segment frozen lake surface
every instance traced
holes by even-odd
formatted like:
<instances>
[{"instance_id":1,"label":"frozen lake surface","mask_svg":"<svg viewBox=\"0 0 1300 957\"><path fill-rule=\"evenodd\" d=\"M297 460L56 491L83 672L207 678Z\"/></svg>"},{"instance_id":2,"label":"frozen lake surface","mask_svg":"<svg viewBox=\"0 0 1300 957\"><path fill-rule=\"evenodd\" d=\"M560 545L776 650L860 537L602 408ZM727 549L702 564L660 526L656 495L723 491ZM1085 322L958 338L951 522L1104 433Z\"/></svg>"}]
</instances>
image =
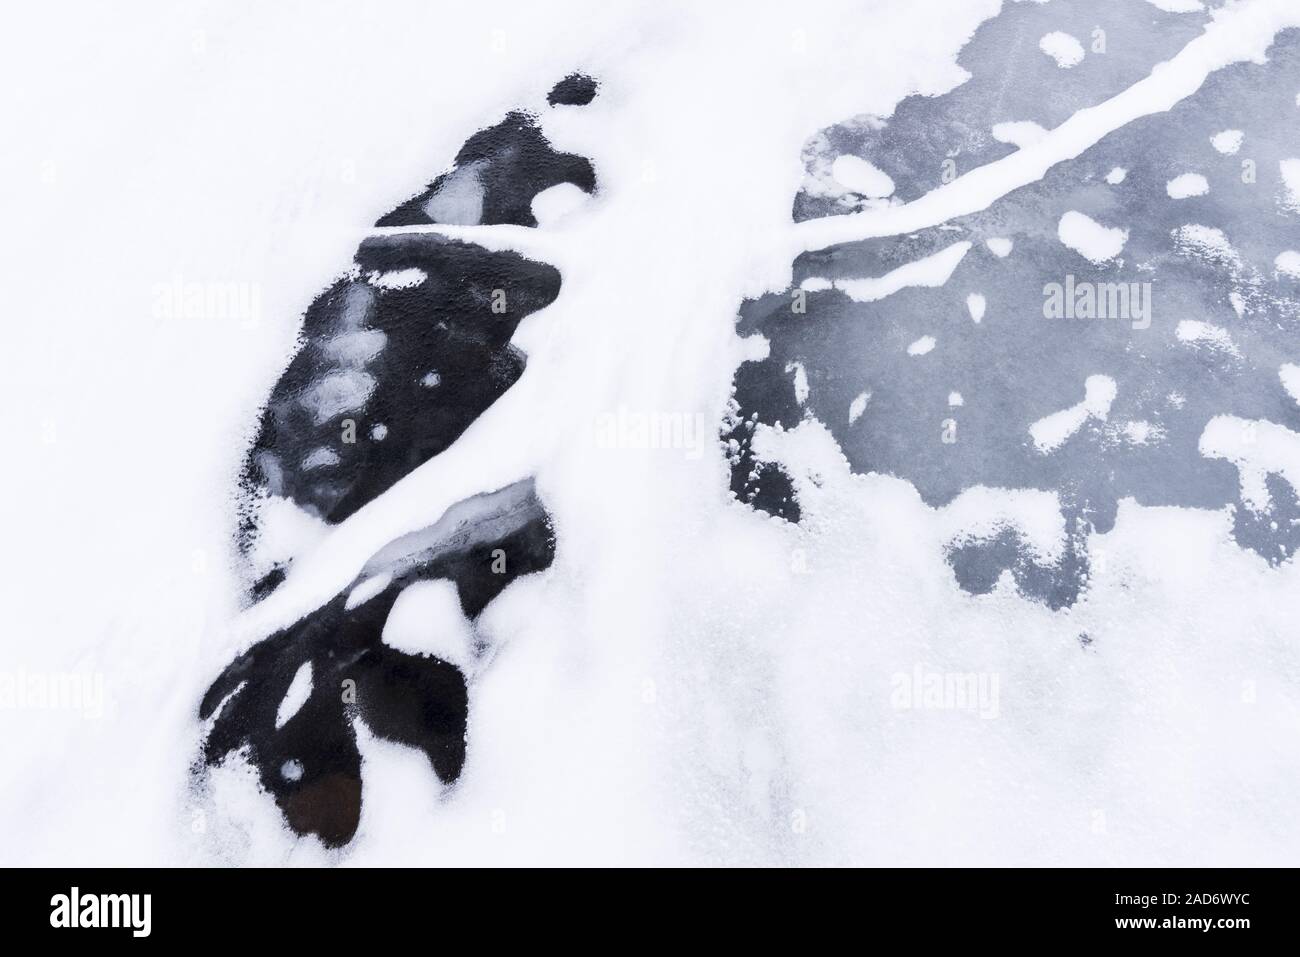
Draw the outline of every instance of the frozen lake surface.
<instances>
[{"instance_id":1,"label":"frozen lake surface","mask_svg":"<svg viewBox=\"0 0 1300 957\"><path fill-rule=\"evenodd\" d=\"M401 3L379 18L330 0L308 8L98 9L59 25L57 50L31 44L2 59L15 133L4 167L17 318L6 330L15 467L5 477L8 633L0 646L0 736L15 774L0 803L5 864L1271 865L1300 854L1300 571L1300 7L1290 0L824 0L775 6L495 2L454 12ZM26 9L23 36L53 35L55 13Z\"/></svg>"}]
</instances>

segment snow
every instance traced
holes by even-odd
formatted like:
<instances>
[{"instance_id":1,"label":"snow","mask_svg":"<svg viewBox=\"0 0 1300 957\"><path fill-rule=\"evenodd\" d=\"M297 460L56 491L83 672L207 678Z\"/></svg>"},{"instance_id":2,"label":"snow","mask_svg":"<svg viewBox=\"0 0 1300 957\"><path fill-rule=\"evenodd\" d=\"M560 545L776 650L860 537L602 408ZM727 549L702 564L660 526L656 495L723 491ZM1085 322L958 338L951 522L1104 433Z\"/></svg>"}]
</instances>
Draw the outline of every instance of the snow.
<instances>
[{"instance_id":1,"label":"snow","mask_svg":"<svg viewBox=\"0 0 1300 957\"><path fill-rule=\"evenodd\" d=\"M1210 263L1224 265L1232 269L1239 269L1242 264L1241 256L1223 231L1216 228L1193 223L1189 223L1176 228L1172 233L1176 247L1181 251Z\"/></svg>"},{"instance_id":2,"label":"snow","mask_svg":"<svg viewBox=\"0 0 1300 957\"><path fill-rule=\"evenodd\" d=\"M870 398L870 392L862 392L854 398L850 405L849 412L849 420L850 424L855 423L861 416L865 410Z\"/></svg>"},{"instance_id":3,"label":"snow","mask_svg":"<svg viewBox=\"0 0 1300 957\"><path fill-rule=\"evenodd\" d=\"M1279 377L1288 395L1300 405L1300 364L1286 363L1279 368Z\"/></svg>"},{"instance_id":4,"label":"snow","mask_svg":"<svg viewBox=\"0 0 1300 957\"><path fill-rule=\"evenodd\" d=\"M1077 39L1067 33L1056 31L1045 35L1040 39L1039 46L1042 51L1053 59L1060 68L1067 69L1078 65L1085 57L1084 49Z\"/></svg>"},{"instance_id":5,"label":"snow","mask_svg":"<svg viewBox=\"0 0 1300 957\"><path fill-rule=\"evenodd\" d=\"M1047 453L1055 450L1085 425L1089 419L1106 420L1112 403L1116 395L1116 384L1112 378L1102 375L1088 376L1084 383L1085 395L1081 402L1069 408L1044 417L1031 425L1029 431L1035 445L1040 452Z\"/></svg>"},{"instance_id":6,"label":"snow","mask_svg":"<svg viewBox=\"0 0 1300 957\"><path fill-rule=\"evenodd\" d=\"M1090 261L1097 263L1112 259L1119 255L1127 241L1128 231L1121 228L1104 226L1085 214L1072 210L1064 214L1059 221L1057 234L1060 242Z\"/></svg>"},{"instance_id":7,"label":"snow","mask_svg":"<svg viewBox=\"0 0 1300 957\"><path fill-rule=\"evenodd\" d=\"M851 155L843 155L836 158L832 166L832 176L849 190L870 198L884 198L893 194L895 187L891 177L864 159Z\"/></svg>"},{"instance_id":8,"label":"snow","mask_svg":"<svg viewBox=\"0 0 1300 957\"><path fill-rule=\"evenodd\" d=\"M932 336L927 335L916 340L908 346L907 351L908 355L915 356L922 356L927 354L935 348L936 344L936 339Z\"/></svg>"},{"instance_id":9,"label":"snow","mask_svg":"<svg viewBox=\"0 0 1300 957\"><path fill-rule=\"evenodd\" d=\"M392 582L392 573L388 572L366 578L349 591L344 607L349 610L360 606L383 592Z\"/></svg>"},{"instance_id":10,"label":"snow","mask_svg":"<svg viewBox=\"0 0 1300 957\"><path fill-rule=\"evenodd\" d=\"M1300 159L1290 158L1279 162L1280 172L1286 192L1285 203L1291 210L1300 210Z\"/></svg>"},{"instance_id":11,"label":"snow","mask_svg":"<svg viewBox=\"0 0 1300 957\"><path fill-rule=\"evenodd\" d=\"M976 293L971 293L966 300L967 307L971 318L974 322L978 323L983 319L986 309L986 299L982 294Z\"/></svg>"},{"instance_id":12,"label":"snow","mask_svg":"<svg viewBox=\"0 0 1300 957\"><path fill-rule=\"evenodd\" d=\"M1244 131L1233 129L1228 129L1215 134L1211 139L1212 146L1220 153L1226 155L1235 155L1240 149L1244 139Z\"/></svg>"},{"instance_id":13,"label":"snow","mask_svg":"<svg viewBox=\"0 0 1300 957\"><path fill-rule=\"evenodd\" d=\"M433 655L465 669L472 668L474 639L471 627L461 610L454 583L444 580L418 582L405 589L399 596L384 626L383 639L385 644L409 654Z\"/></svg>"},{"instance_id":14,"label":"snow","mask_svg":"<svg viewBox=\"0 0 1300 957\"><path fill-rule=\"evenodd\" d=\"M1059 556L1065 535L1054 493L973 488L939 509L890 475L852 475L825 430L808 421L762 441L801 450L817 477L795 476L813 524L789 528L723 500L721 451L692 459L644 450L595 450L585 438L593 413L621 407L723 412L737 352L733 324L740 287L786 288L792 251L917 230L990 205L1132 120L1170 108L1221 66L1261 57L1275 31L1300 19L1293 2L1227 4L1195 42L1136 85L923 198L788 228L803 142L824 125L960 83L956 52L999 3L821 1L740 16L718 4L505 3L460 9L411 3L359 22L351 5L325 0L312 7L150 5L138 13L87 5L75 16L28 4L10 29L33 39L2 64L15 105L4 161L16 314L42 318L7 330L15 365L1 387L16 424L3 518L13 538L4 670L101 675L104 714L0 711L10 783L0 801L6 864L270 864L1284 864L1296 857L1296 658L1288 636L1300 577L1293 563L1274 570L1231 544L1228 514L1122 503L1113 531L1090 535L1104 556L1079 607L1058 615L1001 587L975 599L953 585L944 545L1014 526L1040 556ZM593 106L542 114L557 145L593 156L603 192L577 205L546 198L539 232L477 227L481 194L468 174L436 197L448 234L547 258L564 273L561 300L520 327L529 371L451 448L333 530L281 501L261 505L284 518L256 548L305 558L271 600L241 615L229 555L235 482L258 404L295 348L300 312L347 263L368 222L436 174L473 130L519 104L542 111L546 86L578 64L602 78ZM469 765L455 788L442 792L421 755L362 734L367 799L357 842L335 855L291 836L237 762L216 775L209 795L190 791L202 688L235 652L352 586L375 553L471 496L533 476L555 521L559 551L553 569L515 584L484 614L480 655L445 588L405 592L384 641L463 662L473 671ZM1266 501L1268 473L1300 482L1300 447L1284 425L1223 415L1206 424L1201 451L1236 467L1253 503ZM246 282L261 290L262 322L149 320L148 289L174 275ZM999 717L891 708L889 675L926 670L998 676ZM951 280L975 238L887 273L832 283L858 304ZM1099 368L1076 406L1044 417L1027 439L1049 452L1109 416L1115 383ZM1120 254L1124 232L1085 217L1063 231L1103 262ZM305 405L316 413L362 401L366 382L353 378ZM71 280L62 256L71 223L87 250ZM936 421L962 405L935 393ZM868 391L848 408L865 429ZM1282 366L1281 386L1295 397L1295 366ZM1011 239L987 240L996 257L1010 254ZM383 343L339 343L361 357ZM1245 787L1259 801L1223 801Z\"/></svg>"},{"instance_id":15,"label":"snow","mask_svg":"<svg viewBox=\"0 0 1300 957\"><path fill-rule=\"evenodd\" d=\"M909 287L935 287L944 285L970 249L972 244L967 240L952 244L939 252L914 261L890 271L883 276L844 280L836 280L833 284L834 288L841 290L856 302L869 302L878 301ZM806 280L803 288L810 288Z\"/></svg>"},{"instance_id":16,"label":"snow","mask_svg":"<svg viewBox=\"0 0 1300 957\"><path fill-rule=\"evenodd\" d=\"M561 223L590 200L590 195L573 183L561 183L536 193L531 203L531 210L540 227L551 227Z\"/></svg>"},{"instance_id":17,"label":"snow","mask_svg":"<svg viewBox=\"0 0 1300 957\"><path fill-rule=\"evenodd\" d=\"M1285 250L1275 258L1274 265L1279 273L1295 278L1300 278L1300 251L1294 250Z\"/></svg>"},{"instance_id":18,"label":"snow","mask_svg":"<svg viewBox=\"0 0 1300 957\"><path fill-rule=\"evenodd\" d=\"M259 504L259 533L254 543L251 555L253 567L263 575L276 565L285 562L316 545L327 532L327 525L317 517L308 513L289 500L278 496L272 496Z\"/></svg>"},{"instance_id":19,"label":"snow","mask_svg":"<svg viewBox=\"0 0 1300 957\"><path fill-rule=\"evenodd\" d=\"M1203 175L1192 173L1180 174L1166 184L1166 191L1171 198L1178 199L1204 195L1209 192L1209 185L1207 179Z\"/></svg>"},{"instance_id":20,"label":"snow","mask_svg":"<svg viewBox=\"0 0 1300 957\"><path fill-rule=\"evenodd\" d=\"M300 710L310 696L312 687L312 667L310 662L306 662L298 668L277 710L275 721L275 728L282 728L290 718Z\"/></svg>"},{"instance_id":21,"label":"snow","mask_svg":"<svg viewBox=\"0 0 1300 957\"><path fill-rule=\"evenodd\" d=\"M1277 258L1272 261L1278 272L1300 281L1300 251L1292 250L1285 250L1278 254Z\"/></svg>"},{"instance_id":22,"label":"snow","mask_svg":"<svg viewBox=\"0 0 1300 957\"><path fill-rule=\"evenodd\" d=\"M993 125L991 130L993 138L997 141L1014 145L1021 148L1037 143L1048 133L1040 124L1030 121L1009 121Z\"/></svg>"},{"instance_id":23,"label":"snow","mask_svg":"<svg viewBox=\"0 0 1300 957\"><path fill-rule=\"evenodd\" d=\"M1214 417L1206 426L1198 443L1202 454L1209 458L1225 459L1237 467L1244 501L1257 509L1268 508L1270 497L1265 480L1268 474L1279 474L1294 488L1300 488L1300 435L1272 422L1260 420L1249 420L1230 415Z\"/></svg>"},{"instance_id":24,"label":"snow","mask_svg":"<svg viewBox=\"0 0 1300 957\"><path fill-rule=\"evenodd\" d=\"M1176 338L1183 343L1204 345L1222 352L1235 358L1241 358L1241 354L1227 330L1221 327L1198 320L1181 320L1175 330Z\"/></svg>"},{"instance_id":25,"label":"snow","mask_svg":"<svg viewBox=\"0 0 1300 957\"><path fill-rule=\"evenodd\" d=\"M1135 420L1124 423L1122 427L1122 433L1126 441L1133 445L1147 445L1161 440L1165 435L1164 430L1150 422L1143 420Z\"/></svg>"},{"instance_id":26,"label":"snow","mask_svg":"<svg viewBox=\"0 0 1300 957\"><path fill-rule=\"evenodd\" d=\"M810 388L805 367L799 362L788 364L786 371L793 374L794 393L797 402L801 405L805 404L810 392Z\"/></svg>"},{"instance_id":27,"label":"snow","mask_svg":"<svg viewBox=\"0 0 1300 957\"><path fill-rule=\"evenodd\" d=\"M371 284L383 289L391 290L412 288L421 284L427 280L427 274L416 267L384 273L372 272L367 278Z\"/></svg>"},{"instance_id":28,"label":"snow","mask_svg":"<svg viewBox=\"0 0 1300 957\"><path fill-rule=\"evenodd\" d=\"M23 808L23 835L6 835L5 861L90 863L325 862L334 858L285 834L276 810L236 766L217 777L211 803L195 803L186 783L200 731L195 713L203 687L239 647L344 589L375 551L463 498L537 471L564 542L546 581L518 581L481 623L494 644L491 667L475 679L471 761L450 800L441 800L421 755L365 737L366 801L361 833L346 855L351 863L676 862L719 857L705 840L712 801L666 801L664 788L723 766L706 742L666 749L663 732L691 726L689 676L719 666L726 642L701 608L686 627L668 620L728 586L716 576L762 581L779 542L718 508L715 458L652 460L634 449L599 455L581 442L592 409L691 407L722 413L737 290L753 275L788 282L789 258L760 239L788 220L800 146L811 131L861 109L885 112L906 94L956 82L955 52L998 4L982 0L955 11L933 0L872 10L866 34L859 5L833 0L753 17L684 2L633 9L592 2L457 9L410 3L358 21L352 5L324 0L310 12L236 4L219 11L157 3L130 14L143 29L122 29L121 12L86 6L75 18L30 6L10 28L26 35L60 37L6 58L7 89L33 91L12 119L5 208L24 225L14 259L39 276L70 221L98 251L79 268L78 293L20 303L48 320L17 335L16 347L51 339L63 364L36 363L4 385L12 409L33 409L33 468L13 477L8 500L38 503L9 528L34 540L27 560L53 570L72 552L99 569L73 586L86 600L66 602L67 577L34 582L13 608L10 635L58 635L22 646L28 664L45 671L81 663L107 673L104 722L25 716L2 716L6 755L19 782L3 801L6 824ZM530 359L526 376L450 450L315 544L273 602L237 619L230 569L231 491L256 408L294 348L300 312L348 261L368 222L438 174L473 130L517 106L539 109L556 144L591 155L605 192L542 235L459 226L487 246L529 245L564 272L563 307L533 315L516 337ZM256 325L148 322L149 288L174 274L258 283L264 320ZM547 88L579 65L601 78L602 92L589 108L544 112ZM93 425L81 405L91 393L119 415L148 422L147 435ZM77 769L78 788L52 787L43 754ZM811 21L808 56L785 56L793 29ZM136 462L86 484L85 461ZM59 172L51 189L30 188L47 159ZM453 218L475 222L470 183ZM743 705L721 695L717 729ZM712 563L749 540L749 559ZM657 707L641 701L646 680L657 686ZM40 443L45 419L58 426L53 444ZM699 552L678 561L678 544L694 540ZM17 77L48 76L38 89Z\"/></svg>"},{"instance_id":29,"label":"snow","mask_svg":"<svg viewBox=\"0 0 1300 957\"><path fill-rule=\"evenodd\" d=\"M959 494L939 515L938 532L947 541L974 540L988 537L1005 528L1014 528L1021 533L1031 554L1046 561L1056 561L1061 555L1063 536L1062 518L1053 494L1034 490L1015 491L976 487Z\"/></svg>"}]
</instances>

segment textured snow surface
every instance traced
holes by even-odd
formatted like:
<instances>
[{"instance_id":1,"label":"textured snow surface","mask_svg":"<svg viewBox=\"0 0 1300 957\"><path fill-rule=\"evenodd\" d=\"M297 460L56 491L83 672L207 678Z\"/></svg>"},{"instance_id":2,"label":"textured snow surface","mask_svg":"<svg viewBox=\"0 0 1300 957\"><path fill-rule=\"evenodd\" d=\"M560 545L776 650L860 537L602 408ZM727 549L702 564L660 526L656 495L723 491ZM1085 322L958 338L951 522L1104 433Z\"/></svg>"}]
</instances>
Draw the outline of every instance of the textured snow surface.
<instances>
[{"instance_id":1,"label":"textured snow surface","mask_svg":"<svg viewBox=\"0 0 1300 957\"><path fill-rule=\"evenodd\" d=\"M0 162L15 290L2 392L14 430L5 487L7 629L0 641L0 738L9 771L0 802L0 862L36 864L1284 864L1300 854L1300 571L1300 260L1300 7L1289 0L812 1L799 4L399 3L374 16L325 0L306 8L265 5L21 8L9 28L30 41L0 60L10 130ZM344 615L389 599L411 561L499 517L515 490L542 503L554 532L554 558L468 617L447 577L406 585L382 624L383 647L463 675L468 704L464 763L453 783L420 751L352 721L365 780L358 828L336 848L292 832L247 753L202 770L204 691L251 645L335 606ZM236 556L240 475L315 297L339 282L343 320L361 303L478 293L450 272L450 239L499 264L526 261L543 290L512 332L502 389L447 448L419 449L359 507L322 511L340 450L314 441L274 464L297 483L259 502L254 546ZM518 211L537 226L491 219L492 168L453 160L463 143L517 109L531 111L554 149L590 159L599 188L548 185ZM293 399L308 430L353 414L369 442L405 442L400 423L372 412L393 385L372 371L404 333L342 322L312 355L331 371ZM270 724L308 722L330 676L316 663L287 670ZM401 387L431 408L465 384L443 363L409 369ZM547 91L577 70L600 83L590 104L547 103ZM432 261L369 267L358 249L411 244ZM290 569L266 598L245 601L253 570ZM274 768L290 790L316 771L292 756ZM1054 288L1070 289L1071 318L1045 315ZM371 225L399 204L418 224ZM653 442L639 426L652 419L678 425Z\"/></svg>"}]
</instances>

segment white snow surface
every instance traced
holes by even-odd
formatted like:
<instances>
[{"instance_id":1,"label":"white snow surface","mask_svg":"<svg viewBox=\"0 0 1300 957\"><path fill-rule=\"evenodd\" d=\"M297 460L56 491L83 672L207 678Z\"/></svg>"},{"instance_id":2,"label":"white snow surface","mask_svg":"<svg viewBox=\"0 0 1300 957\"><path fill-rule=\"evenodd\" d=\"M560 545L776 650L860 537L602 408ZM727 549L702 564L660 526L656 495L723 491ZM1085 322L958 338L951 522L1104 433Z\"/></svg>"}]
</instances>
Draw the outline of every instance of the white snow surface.
<instances>
[{"instance_id":1,"label":"white snow surface","mask_svg":"<svg viewBox=\"0 0 1300 957\"><path fill-rule=\"evenodd\" d=\"M972 246L968 240L953 244L938 252L898 267L881 276L834 281L833 286L845 293L856 302L872 302L880 300L908 287L938 287L944 285ZM825 288L813 280L804 280L804 288Z\"/></svg>"},{"instance_id":2,"label":"white snow surface","mask_svg":"<svg viewBox=\"0 0 1300 957\"><path fill-rule=\"evenodd\" d=\"M1275 268L1278 272L1292 278L1300 279L1300 251L1294 250L1285 250L1276 257L1274 262Z\"/></svg>"},{"instance_id":3,"label":"white snow surface","mask_svg":"<svg viewBox=\"0 0 1300 957\"><path fill-rule=\"evenodd\" d=\"M1234 155L1239 151L1244 140L1244 132L1236 129L1228 129L1220 132L1211 137L1211 143L1218 152L1225 155Z\"/></svg>"},{"instance_id":4,"label":"white snow surface","mask_svg":"<svg viewBox=\"0 0 1300 957\"><path fill-rule=\"evenodd\" d=\"M1115 258L1123 249L1128 237L1127 230L1117 227L1106 227L1083 213L1071 210L1063 214L1058 224L1058 239L1065 245L1093 263L1103 262Z\"/></svg>"},{"instance_id":5,"label":"white snow surface","mask_svg":"<svg viewBox=\"0 0 1300 957\"><path fill-rule=\"evenodd\" d=\"M1060 68L1067 69L1078 65L1085 58L1085 52L1083 47L1077 39L1071 35L1060 31L1055 31L1043 36L1040 40L1039 46L1042 51L1053 59Z\"/></svg>"},{"instance_id":6,"label":"white snow surface","mask_svg":"<svg viewBox=\"0 0 1300 957\"><path fill-rule=\"evenodd\" d=\"M1168 194L1171 198L1178 199L1204 195L1209 192L1209 183L1204 175L1193 173L1185 173L1175 177L1167 183L1166 188Z\"/></svg>"},{"instance_id":7,"label":"white snow surface","mask_svg":"<svg viewBox=\"0 0 1300 957\"><path fill-rule=\"evenodd\" d=\"M859 157L851 155L840 155L832 165L832 174L842 185L853 191L869 198L882 198L890 196L894 191L895 185L891 177L869 162Z\"/></svg>"},{"instance_id":8,"label":"white snow surface","mask_svg":"<svg viewBox=\"0 0 1300 957\"><path fill-rule=\"evenodd\" d=\"M1040 452L1047 453L1057 448L1078 431L1089 419L1106 420L1116 394L1116 385L1113 379L1103 375L1093 375L1084 380L1085 395L1082 401L1071 407L1046 416L1031 425L1029 431L1036 447Z\"/></svg>"}]
</instances>

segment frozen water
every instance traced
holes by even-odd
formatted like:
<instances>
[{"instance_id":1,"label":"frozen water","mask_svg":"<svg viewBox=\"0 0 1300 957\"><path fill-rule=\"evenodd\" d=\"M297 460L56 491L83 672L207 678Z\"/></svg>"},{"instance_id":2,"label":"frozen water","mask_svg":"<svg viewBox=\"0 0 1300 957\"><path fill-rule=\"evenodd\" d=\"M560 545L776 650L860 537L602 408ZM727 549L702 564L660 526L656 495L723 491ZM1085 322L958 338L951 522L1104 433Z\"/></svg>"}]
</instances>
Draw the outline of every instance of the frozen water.
<instances>
[{"instance_id":1,"label":"frozen water","mask_svg":"<svg viewBox=\"0 0 1300 957\"><path fill-rule=\"evenodd\" d=\"M1262 506L1241 500L1237 470L1201 453L1201 433L1212 415L1228 413L1296 428L1300 421L1277 382L1277 366L1290 355L1300 320L1294 277L1273 261L1299 225L1278 198L1287 188L1271 172L1300 131L1300 117L1284 106L1300 76L1300 32L1279 35L1265 64L1229 66L1171 112L1129 125L986 211L913 235L834 247L802 256L795 273L825 280L808 295L807 315L793 315L782 294L746 304L740 328L770 342L769 357L736 378L739 417L789 429L809 415L827 424L855 470L899 475L914 483L928 503L943 504L972 486L1051 489L1059 496L1073 543L1068 566L1042 578L1038 595L1054 607L1074 601L1087 580L1086 536L1111 529L1121 497L1145 503L1260 511ZM904 197L941 185L944 160L977 149L985 161L999 154L973 130L1005 111L1004 101L975 93L1019 63L984 55L987 46L1014 49L1008 38L1038 18L1059 17L1080 4L1013 7L983 27L963 54L973 77L946 97L906 100L890 118L846 128L872 132L854 148L893 177ZM852 294L924 264L959 238L990 242L993 236L1012 238L1015 251L1002 263L976 249L933 289L895 282L870 299ZM810 398L794 412L757 384L763 367L791 361L807 368ZM1291 555L1295 514L1282 499L1268 512L1277 534L1237 538L1275 563ZM1247 132L1251 157L1210 160L1204 138L1230 120ZM1109 77L1090 89L1072 74L1044 74L1042 88L1100 95L1129 64L1097 57ZM870 406L851 429L833 412L864 388L873 394ZM1031 560L1010 547L1016 531L1008 528L992 546L994 568ZM918 354L915 336L938 329L945 346L923 365L898 356ZM1076 396L1105 373L1108 415ZM970 288L979 288L978 326L959 322ZM1150 60L1162 57L1169 33L1141 34ZM945 398L954 388L967 398L960 415L951 416ZM955 565L976 559L977 546L968 543L952 554ZM917 134L930 145L928 168L917 167ZM1203 174L1168 173L1193 164L1213 171L1213 190ZM1035 107L1048 118L1056 97L1041 97ZM795 214L809 216L815 207L801 195ZM994 583L956 568L958 580ZM832 131L820 137L827 143L849 142ZM738 471L753 470L749 455L740 457Z\"/></svg>"},{"instance_id":2,"label":"frozen water","mask_svg":"<svg viewBox=\"0 0 1300 957\"><path fill-rule=\"evenodd\" d=\"M154 5L127 31L121 9L17 10L5 92L13 121L4 159L15 283L5 398L16 424L4 519L12 535L0 723L11 779L0 802L5 863L1267 864L1292 862L1300 842L1295 548L1300 547L1296 238L1297 6L1287 0L1223 3L1123 0L822 0L750 10L700 3L398 6L393 16L358 18L354 4L324 0L310 9ZM1209 189L1174 200L1167 184L1192 173ZM924 687L975 688L965 707Z\"/></svg>"}]
</instances>

